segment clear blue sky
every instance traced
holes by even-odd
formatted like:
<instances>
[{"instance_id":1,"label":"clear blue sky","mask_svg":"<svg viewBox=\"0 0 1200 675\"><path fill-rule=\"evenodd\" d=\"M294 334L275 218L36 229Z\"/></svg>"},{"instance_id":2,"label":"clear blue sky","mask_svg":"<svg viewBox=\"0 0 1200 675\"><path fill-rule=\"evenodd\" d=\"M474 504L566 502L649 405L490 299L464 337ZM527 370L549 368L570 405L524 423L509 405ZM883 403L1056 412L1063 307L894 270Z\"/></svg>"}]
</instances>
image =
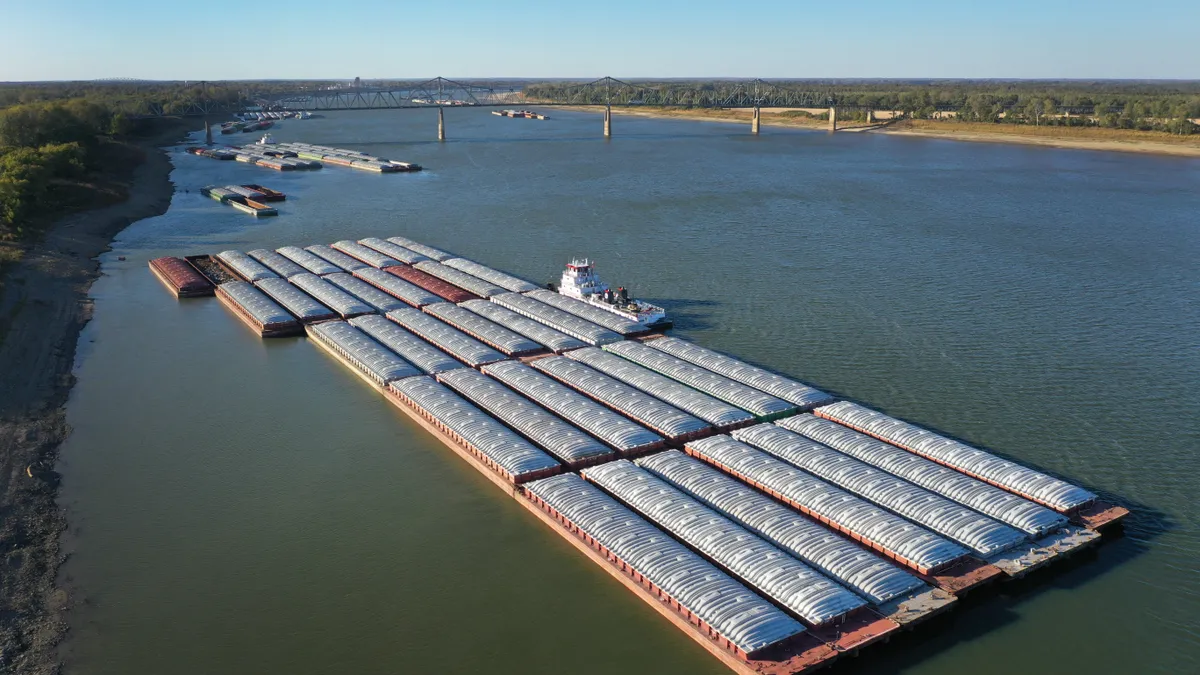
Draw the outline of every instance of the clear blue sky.
<instances>
[{"instance_id":1,"label":"clear blue sky","mask_svg":"<svg viewBox=\"0 0 1200 675\"><path fill-rule=\"evenodd\" d=\"M718 0L557 0L282 0L274 2L204 3L161 0L0 0L0 81L128 77L152 79L377 78L474 77L763 77L1172 78L1199 79L1200 3L1189 0L1090 0L1011 0L985 4L971 0L907 2L884 1Z\"/></svg>"}]
</instances>

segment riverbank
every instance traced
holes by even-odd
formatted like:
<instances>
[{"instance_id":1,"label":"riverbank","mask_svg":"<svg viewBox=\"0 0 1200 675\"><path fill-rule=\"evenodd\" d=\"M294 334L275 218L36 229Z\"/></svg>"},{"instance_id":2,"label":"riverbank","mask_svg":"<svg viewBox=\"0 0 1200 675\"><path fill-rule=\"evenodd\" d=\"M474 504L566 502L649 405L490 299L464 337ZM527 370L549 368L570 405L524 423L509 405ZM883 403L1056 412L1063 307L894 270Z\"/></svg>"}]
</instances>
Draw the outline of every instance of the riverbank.
<instances>
[{"instance_id":1,"label":"riverbank","mask_svg":"<svg viewBox=\"0 0 1200 675\"><path fill-rule=\"evenodd\" d=\"M39 242L20 251L19 259L9 262L0 294L0 422L0 598L0 671L24 675L48 675L61 671L55 649L67 630L64 613L72 599L55 581L62 559L58 540L67 523L56 501L59 477L55 469L59 446L69 433L64 407L74 380L72 372L78 335L92 314L87 292L100 271L97 257L108 249L112 238L132 222L166 212L175 188L168 177L173 167L162 145L177 143L193 125L180 122L152 136L127 145L145 157L127 176L116 176L128 197L122 202L63 216L51 225Z\"/></svg>"},{"instance_id":2,"label":"riverbank","mask_svg":"<svg viewBox=\"0 0 1200 675\"><path fill-rule=\"evenodd\" d=\"M854 131L975 142L1012 143L1062 148L1141 153L1191 157L1200 157L1200 135L1178 136L1162 132L1083 127L1037 126L926 120L903 120L893 124L880 126L859 121L839 123L839 131ZM613 115L697 121L750 123L752 111L740 109L711 109L613 108ZM802 110L763 109L760 120L763 127L827 129L829 123ZM563 109L596 112L600 108L593 106L564 106Z\"/></svg>"}]
</instances>

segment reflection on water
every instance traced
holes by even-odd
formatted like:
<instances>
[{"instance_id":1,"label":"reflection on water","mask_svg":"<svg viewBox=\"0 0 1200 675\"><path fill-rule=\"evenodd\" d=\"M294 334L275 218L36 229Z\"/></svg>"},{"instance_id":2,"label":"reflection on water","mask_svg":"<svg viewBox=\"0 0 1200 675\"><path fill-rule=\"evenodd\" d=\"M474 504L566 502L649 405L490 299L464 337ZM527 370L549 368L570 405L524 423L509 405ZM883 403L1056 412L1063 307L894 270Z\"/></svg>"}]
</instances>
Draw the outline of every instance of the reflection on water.
<instances>
[{"instance_id":1,"label":"reflection on water","mask_svg":"<svg viewBox=\"0 0 1200 675\"><path fill-rule=\"evenodd\" d=\"M1182 672L1196 669L1200 646L1197 507L1200 391L1197 196L1200 161L847 134L771 130L754 139L743 126L622 118L612 142L600 139L600 115L563 112L538 124L455 108L445 112L451 142L436 144L434 111L357 112L279 124L275 137L354 148L428 167L421 174L380 176L339 168L286 174L179 154L173 179L180 190L168 214L135 224L119 237L94 288L96 317L83 334L69 416L75 432L63 450L64 500L71 521L65 577L81 597L66 650L73 673L150 673L721 673L721 666L327 356L300 338L260 342L212 298L176 302L145 268L152 256L403 234L545 283L574 255L593 256L603 277L669 308L682 335L1065 476L1137 508L1125 538L1106 545L1090 560L1003 592L844 670L851 672L961 673L968 668L1027 672L1031 658L1058 659L1077 672ZM256 181L289 193L278 218L258 221L198 195L202 185Z\"/></svg>"}]
</instances>

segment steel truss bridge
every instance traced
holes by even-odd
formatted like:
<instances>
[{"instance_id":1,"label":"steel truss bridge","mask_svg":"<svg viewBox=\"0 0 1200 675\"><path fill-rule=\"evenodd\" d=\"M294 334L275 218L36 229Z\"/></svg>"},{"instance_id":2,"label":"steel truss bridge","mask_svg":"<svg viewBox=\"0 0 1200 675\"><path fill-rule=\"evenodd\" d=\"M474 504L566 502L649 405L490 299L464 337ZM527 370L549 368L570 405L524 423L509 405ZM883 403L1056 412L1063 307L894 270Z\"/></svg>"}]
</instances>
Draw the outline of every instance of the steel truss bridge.
<instances>
[{"instance_id":1,"label":"steel truss bridge","mask_svg":"<svg viewBox=\"0 0 1200 675\"><path fill-rule=\"evenodd\" d=\"M317 112L322 111L395 109L469 106L489 107L530 105L545 106L590 106L623 107L646 106L694 108L769 108L773 107L858 109L858 104L839 104L834 90L821 91L760 79L719 82L706 85L698 91L693 87L684 88L668 83L631 83L609 77L581 83L562 82L538 84L549 96L526 97L523 86L463 82L437 77L422 81L393 81L366 83L356 79L353 84L322 89L264 94L244 93L237 102L219 101L206 97L206 83L200 83L196 91L184 101L156 102L130 115L135 117L196 116L242 113L256 110Z\"/></svg>"}]
</instances>

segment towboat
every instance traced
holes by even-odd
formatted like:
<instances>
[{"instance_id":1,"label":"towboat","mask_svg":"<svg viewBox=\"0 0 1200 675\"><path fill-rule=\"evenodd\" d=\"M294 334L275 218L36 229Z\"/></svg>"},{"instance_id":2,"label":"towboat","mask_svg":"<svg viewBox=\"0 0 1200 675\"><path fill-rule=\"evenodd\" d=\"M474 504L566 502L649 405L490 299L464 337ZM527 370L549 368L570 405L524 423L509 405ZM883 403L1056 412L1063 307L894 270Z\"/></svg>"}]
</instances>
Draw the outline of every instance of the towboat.
<instances>
[{"instance_id":1,"label":"towboat","mask_svg":"<svg viewBox=\"0 0 1200 675\"><path fill-rule=\"evenodd\" d=\"M618 315L648 328L668 328L673 324L663 308L641 300L631 299L625 287L619 287L614 291L596 274L594 262L586 259L572 259L563 272L558 290L561 295L576 299Z\"/></svg>"}]
</instances>

